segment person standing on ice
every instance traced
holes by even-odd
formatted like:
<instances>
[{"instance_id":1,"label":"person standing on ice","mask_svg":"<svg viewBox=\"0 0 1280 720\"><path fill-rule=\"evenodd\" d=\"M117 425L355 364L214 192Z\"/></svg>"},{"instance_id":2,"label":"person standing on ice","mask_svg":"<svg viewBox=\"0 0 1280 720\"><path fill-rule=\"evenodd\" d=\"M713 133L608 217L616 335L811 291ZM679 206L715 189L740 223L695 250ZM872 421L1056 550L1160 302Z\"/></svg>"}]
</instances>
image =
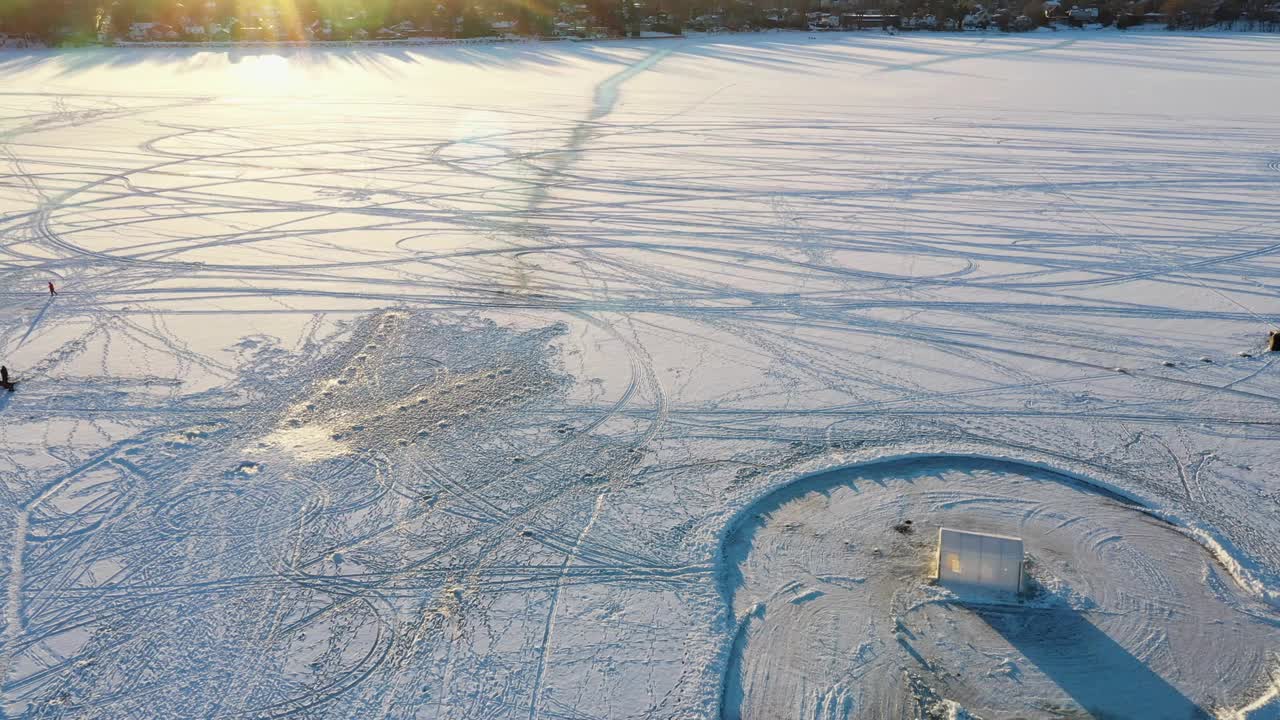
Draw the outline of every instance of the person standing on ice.
<instances>
[{"instance_id":1,"label":"person standing on ice","mask_svg":"<svg viewBox=\"0 0 1280 720\"><path fill-rule=\"evenodd\" d=\"M6 366L0 365L0 387L13 393L14 385L10 381L8 371Z\"/></svg>"},{"instance_id":2,"label":"person standing on ice","mask_svg":"<svg viewBox=\"0 0 1280 720\"><path fill-rule=\"evenodd\" d=\"M54 296L58 294L53 284L50 280L48 283L48 288L50 296Z\"/></svg>"}]
</instances>

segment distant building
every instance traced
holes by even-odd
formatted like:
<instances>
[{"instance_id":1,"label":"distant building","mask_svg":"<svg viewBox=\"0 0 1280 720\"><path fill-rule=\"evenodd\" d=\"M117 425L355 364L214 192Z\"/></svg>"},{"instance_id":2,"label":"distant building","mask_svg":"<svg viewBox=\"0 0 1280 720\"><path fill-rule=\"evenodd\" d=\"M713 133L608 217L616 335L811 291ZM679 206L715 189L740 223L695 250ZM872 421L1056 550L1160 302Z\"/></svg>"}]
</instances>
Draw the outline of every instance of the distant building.
<instances>
[{"instance_id":1,"label":"distant building","mask_svg":"<svg viewBox=\"0 0 1280 720\"><path fill-rule=\"evenodd\" d=\"M930 14L925 16L910 17L903 20L902 25L905 29L926 30L932 30L937 29L939 25L936 16Z\"/></svg>"},{"instance_id":2,"label":"distant building","mask_svg":"<svg viewBox=\"0 0 1280 720\"><path fill-rule=\"evenodd\" d=\"M1073 20L1083 23L1095 23L1099 20L1100 11L1098 7L1083 7L1073 6L1068 12L1068 16Z\"/></svg>"},{"instance_id":3,"label":"distant building","mask_svg":"<svg viewBox=\"0 0 1280 720\"><path fill-rule=\"evenodd\" d=\"M148 22L138 22L131 25L128 32L128 39L135 41L156 41L175 40L179 39L179 33L171 27L162 23Z\"/></svg>"},{"instance_id":4,"label":"distant building","mask_svg":"<svg viewBox=\"0 0 1280 720\"><path fill-rule=\"evenodd\" d=\"M972 10L962 19L962 27L966 29L984 29L988 27L992 24L992 16L989 10L982 5L979 4L974 6Z\"/></svg>"},{"instance_id":5,"label":"distant building","mask_svg":"<svg viewBox=\"0 0 1280 720\"><path fill-rule=\"evenodd\" d=\"M894 14L883 14L876 11L867 13L845 13L840 16L840 28L845 29L865 29L895 27L901 24L901 16Z\"/></svg>"}]
</instances>

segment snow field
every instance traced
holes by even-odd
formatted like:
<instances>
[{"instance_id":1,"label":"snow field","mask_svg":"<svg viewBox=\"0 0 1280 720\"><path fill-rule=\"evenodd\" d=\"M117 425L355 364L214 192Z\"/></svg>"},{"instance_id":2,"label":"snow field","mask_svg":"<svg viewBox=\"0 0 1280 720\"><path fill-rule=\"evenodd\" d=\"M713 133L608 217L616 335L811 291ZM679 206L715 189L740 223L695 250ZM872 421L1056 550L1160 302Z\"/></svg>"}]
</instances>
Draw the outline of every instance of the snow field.
<instances>
[{"instance_id":1,"label":"snow field","mask_svg":"<svg viewBox=\"0 0 1280 720\"><path fill-rule=\"evenodd\" d=\"M711 718L764 712L831 717L931 710L1048 716L1098 703L1124 715L1136 698L1175 711L1275 715L1275 594L1280 586L1275 359L1260 350L1279 319L1280 45L1258 35L820 36L783 34L646 43L276 51L124 50L0 53L0 358L23 384L0 398L1 701L7 718ZM1021 619L997 608L974 612L920 583L926 527L908 538L885 528L899 517L961 517L1027 533L1046 592ZM953 459L806 479L742 544L733 538L780 488L819 471L902 454ZM1085 668L1108 662L1136 693L1116 698L1085 687ZM1107 495L1062 482L1049 469L1106 483ZM1065 643L1060 627L1093 639L1083 650ZM1146 516L1112 495L1158 508Z\"/></svg>"}]
</instances>

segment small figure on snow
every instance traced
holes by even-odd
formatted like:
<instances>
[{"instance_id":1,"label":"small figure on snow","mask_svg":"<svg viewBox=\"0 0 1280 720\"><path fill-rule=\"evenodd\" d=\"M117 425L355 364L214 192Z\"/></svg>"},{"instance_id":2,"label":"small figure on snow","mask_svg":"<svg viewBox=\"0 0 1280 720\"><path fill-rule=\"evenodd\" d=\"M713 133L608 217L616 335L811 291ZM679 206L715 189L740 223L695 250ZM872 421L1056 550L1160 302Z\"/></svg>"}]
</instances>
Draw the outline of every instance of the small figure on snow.
<instances>
[{"instance_id":1,"label":"small figure on snow","mask_svg":"<svg viewBox=\"0 0 1280 720\"><path fill-rule=\"evenodd\" d=\"M54 296L58 294L53 283L50 280L48 283L48 288L50 296Z\"/></svg>"},{"instance_id":2,"label":"small figure on snow","mask_svg":"<svg viewBox=\"0 0 1280 720\"><path fill-rule=\"evenodd\" d=\"M0 365L0 387L10 392L14 392L14 384L10 382L7 367Z\"/></svg>"}]
</instances>

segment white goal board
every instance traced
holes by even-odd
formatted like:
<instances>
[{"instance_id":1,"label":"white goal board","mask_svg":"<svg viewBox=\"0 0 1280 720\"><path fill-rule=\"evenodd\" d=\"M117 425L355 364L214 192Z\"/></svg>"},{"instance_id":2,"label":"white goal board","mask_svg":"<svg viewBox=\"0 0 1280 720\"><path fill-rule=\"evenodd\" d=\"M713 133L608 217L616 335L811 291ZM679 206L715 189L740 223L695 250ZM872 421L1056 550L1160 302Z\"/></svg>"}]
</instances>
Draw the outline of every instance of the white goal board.
<instances>
[{"instance_id":1,"label":"white goal board","mask_svg":"<svg viewBox=\"0 0 1280 720\"><path fill-rule=\"evenodd\" d=\"M1018 592L1022 586L1023 543L1020 538L941 528L939 534L938 578L941 585L959 585L1014 592Z\"/></svg>"}]
</instances>

